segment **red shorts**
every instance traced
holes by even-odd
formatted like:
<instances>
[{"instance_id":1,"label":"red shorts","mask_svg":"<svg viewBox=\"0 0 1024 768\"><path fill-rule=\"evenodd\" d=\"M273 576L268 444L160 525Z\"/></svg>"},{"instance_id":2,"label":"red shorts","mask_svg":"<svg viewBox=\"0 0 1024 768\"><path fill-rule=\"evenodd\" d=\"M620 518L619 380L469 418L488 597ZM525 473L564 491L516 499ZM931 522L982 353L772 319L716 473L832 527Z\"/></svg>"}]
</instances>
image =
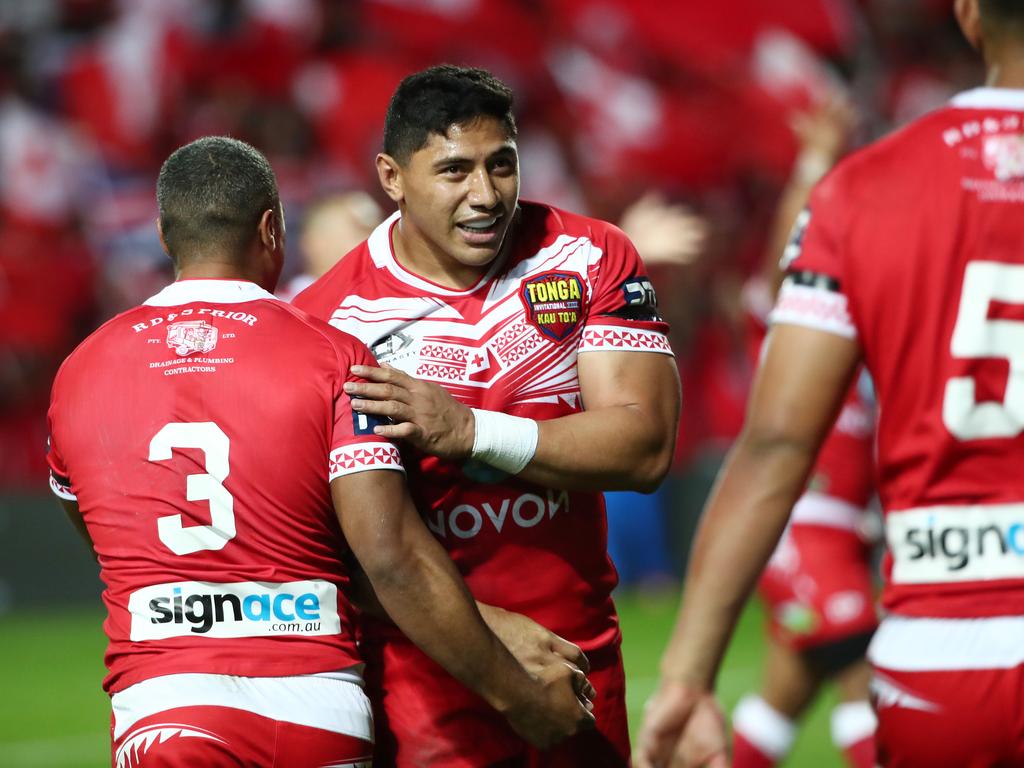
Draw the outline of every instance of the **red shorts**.
<instances>
[{"instance_id":1,"label":"red shorts","mask_svg":"<svg viewBox=\"0 0 1024 768\"><path fill-rule=\"evenodd\" d=\"M120 739L112 742L112 768L181 768L185 766L212 768L320 768L327 766L370 768L373 746L370 742L330 731L267 718L244 710L217 706L195 706L172 709L138 720Z\"/></svg>"},{"instance_id":2,"label":"red shorts","mask_svg":"<svg viewBox=\"0 0 1024 768\"><path fill-rule=\"evenodd\" d=\"M865 639L877 626L872 575L869 563L869 550L856 531L822 525L795 524L789 527L759 582L758 590L768 609L771 634L779 641L798 652L838 643L849 638L863 635Z\"/></svg>"},{"instance_id":3,"label":"red shorts","mask_svg":"<svg viewBox=\"0 0 1024 768\"><path fill-rule=\"evenodd\" d=\"M879 763L888 768L1005 768L1024 765L1024 666L1008 669L945 671L898 671L875 668L875 676L872 682L872 699L878 715L876 739Z\"/></svg>"},{"instance_id":4,"label":"red shorts","mask_svg":"<svg viewBox=\"0 0 1024 768\"><path fill-rule=\"evenodd\" d=\"M504 718L406 640L393 640L382 645L364 643L360 649L366 663L366 692L373 704L376 733L375 765L403 768L442 766L446 768L597 768L627 768L630 750L625 699L625 679L618 646L587 653L592 666L589 677L597 692L594 708L597 729L573 737L547 753L533 749L510 729Z\"/></svg>"}]
</instances>

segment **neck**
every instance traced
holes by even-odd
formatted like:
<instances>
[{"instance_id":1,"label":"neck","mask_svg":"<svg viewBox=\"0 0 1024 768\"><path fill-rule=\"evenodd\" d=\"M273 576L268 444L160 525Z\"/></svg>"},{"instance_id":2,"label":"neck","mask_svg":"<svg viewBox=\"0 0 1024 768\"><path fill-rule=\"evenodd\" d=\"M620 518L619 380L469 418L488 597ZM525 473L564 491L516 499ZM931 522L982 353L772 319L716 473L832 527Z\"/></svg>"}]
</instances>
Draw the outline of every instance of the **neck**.
<instances>
[{"instance_id":1,"label":"neck","mask_svg":"<svg viewBox=\"0 0 1024 768\"><path fill-rule=\"evenodd\" d=\"M399 264L411 272L430 281L455 290L465 290L475 285L490 268L492 263L476 266L463 264L451 258L441 249L409 232L406 220L403 216L392 231L392 246L395 257Z\"/></svg>"},{"instance_id":2,"label":"neck","mask_svg":"<svg viewBox=\"0 0 1024 768\"><path fill-rule=\"evenodd\" d=\"M241 266L229 260L218 260L214 258L205 258L201 260L188 260L176 267L176 280L195 279L216 279L235 280L252 282L265 288L263 275L255 268Z\"/></svg>"},{"instance_id":3,"label":"neck","mask_svg":"<svg viewBox=\"0 0 1024 768\"><path fill-rule=\"evenodd\" d=\"M988 42L986 53L990 53L988 60L988 69L986 85L990 87L1024 89L1024 45L1008 41Z\"/></svg>"}]
</instances>

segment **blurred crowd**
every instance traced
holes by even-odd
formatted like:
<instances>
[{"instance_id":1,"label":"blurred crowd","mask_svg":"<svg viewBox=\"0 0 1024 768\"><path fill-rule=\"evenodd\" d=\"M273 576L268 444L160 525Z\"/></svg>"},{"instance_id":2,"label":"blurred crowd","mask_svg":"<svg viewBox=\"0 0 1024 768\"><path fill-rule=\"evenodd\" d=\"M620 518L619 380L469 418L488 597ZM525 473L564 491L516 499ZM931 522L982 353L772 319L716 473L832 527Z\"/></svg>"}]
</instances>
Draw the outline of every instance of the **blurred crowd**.
<instances>
[{"instance_id":1,"label":"blurred crowd","mask_svg":"<svg viewBox=\"0 0 1024 768\"><path fill-rule=\"evenodd\" d=\"M359 239L388 211L373 170L387 102L398 81L411 71L443 61L487 67L511 86L517 98L523 196L618 222L635 241L651 270L672 334L684 385L684 412L678 451L679 473L724 450L740 427L751 368L741 290L772 248L772 220L800 152L800 124L823 105L841 102L858 117L850 142L858 145L939 105L953 93L977 83L981 74L952 22L951 0L737 0L723 3L669 0L0 0L0 489L41 488L45 483L45 411L52 374L68 351L97 324L153 294L172 277L156 235L154 185L159 164L174 147L204 134L227 134L247 140L267 154L278 173L291 232L286 291L293 291L341 255L338 245Z\"/></svg>"}]
</instances>

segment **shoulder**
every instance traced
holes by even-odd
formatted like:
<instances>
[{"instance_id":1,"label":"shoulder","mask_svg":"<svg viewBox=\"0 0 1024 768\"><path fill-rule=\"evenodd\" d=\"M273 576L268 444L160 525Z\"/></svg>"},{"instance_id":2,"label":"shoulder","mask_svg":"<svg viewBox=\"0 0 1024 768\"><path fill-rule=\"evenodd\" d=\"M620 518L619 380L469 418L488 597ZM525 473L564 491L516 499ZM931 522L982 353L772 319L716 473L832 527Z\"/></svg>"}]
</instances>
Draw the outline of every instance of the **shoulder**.
<instances>
[{"instance_id":1,"label":"shoulder","mask_svg":"<svg viewBox=\"0 0 1024 768\"><path fill-rule=\"evenodd\" d=\"M626 235L615 225L603 220L568 211L548 205L523 200L520 204L524 220L524 229L546 237L551 241L562 235L577 238L585 238L599 245L606 242L619 240L628 242Z\"/></svg>"},{"instance_id":2,"label":"shoulder","mask_svg":"<svg viewBox=\"0 0 1024 768\"><path fill-rule=\"evenodd\" d=\"M351 356L353 350L362 351L366 347L359 339L331 325L327 322L297 306L283 302L278 302L281 310L291 316L296 323L300 324L311 337L315 337L322 343L329 346L337 353L347 357Z\"/></svg>"}]
</instances>

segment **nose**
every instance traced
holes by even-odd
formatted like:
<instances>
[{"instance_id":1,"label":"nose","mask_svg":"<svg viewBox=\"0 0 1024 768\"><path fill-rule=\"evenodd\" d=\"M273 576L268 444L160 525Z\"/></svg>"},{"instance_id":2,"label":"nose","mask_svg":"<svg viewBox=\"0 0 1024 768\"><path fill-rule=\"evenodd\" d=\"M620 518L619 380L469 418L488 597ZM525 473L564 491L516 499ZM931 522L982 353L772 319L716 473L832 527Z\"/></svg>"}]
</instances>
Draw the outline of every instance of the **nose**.
<instances>
[{"instance_id":1,"label":"nose","mask_svg":"<svg viewBox=\"0 0 1024 768\"><path fill-rule=\"evenodd\" d=\"M470 188L468 198L469 205L490 210L498 204L498 194L486 169L481 168L470 175Z\"/></svg>"}]
</instances>

